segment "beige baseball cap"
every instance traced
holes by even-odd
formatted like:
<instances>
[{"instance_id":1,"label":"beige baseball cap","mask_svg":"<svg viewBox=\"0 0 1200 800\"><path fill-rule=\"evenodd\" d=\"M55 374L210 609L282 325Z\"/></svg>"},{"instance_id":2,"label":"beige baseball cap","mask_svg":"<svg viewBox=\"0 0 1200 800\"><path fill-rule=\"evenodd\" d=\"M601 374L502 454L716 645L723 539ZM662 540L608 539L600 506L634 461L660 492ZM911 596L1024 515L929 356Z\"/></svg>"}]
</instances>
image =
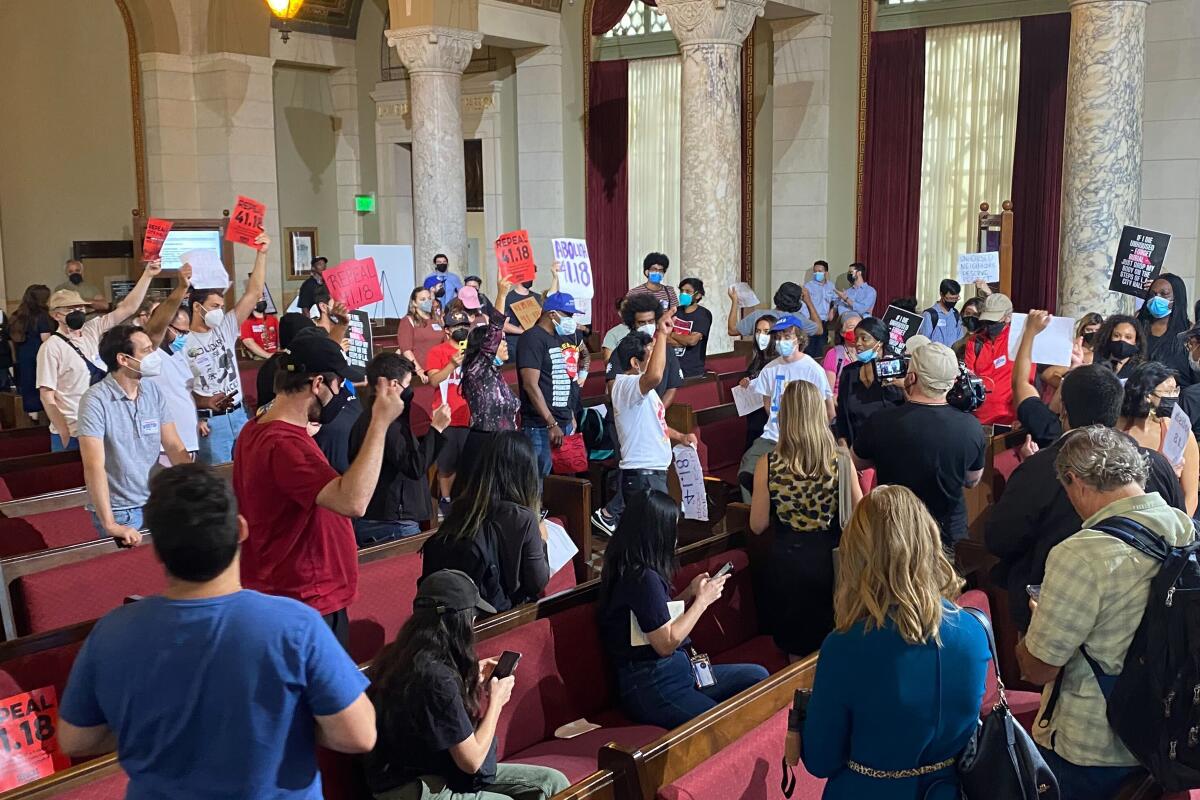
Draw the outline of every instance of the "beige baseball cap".
<instances>
[{"instance_id":1,"label":"beige baseball cap","mask_svg":"<svg viewBox=\"0 0 1200 800\"><path fill-rule=\"evenodd\" d=\"M994 293L987 296L980 314L980 319L987 322L995 322L1001 320L1013 311L1013 305L1010 298L1004 294Z\"/></svg>"},{"instance_id":2,"label":"beige baseball cap","mask_svg":"<svg viewBox=\"0 0 1200 800\"><path fill-rule=\"evenodd\" d=\"M928 394L937 395L947 393L954 384L959 375L959 362L953 351L948 347L939 343L929 343L911 350L911 360L910 371L914 373L922 389Z\"/></svg>"},{"instance_id":3,"label":"beige baseball cap","mask_svg":"<svg viewBox=\"0 0 1200 800\"><path fill-rule=\"evenodd\" d=\"M52 311L61 308L70 307L89 306L90 304L84 300L78 292L74 290L63 289L54 292L49 301L48 308Z\"/></svg>"}]
</instances>

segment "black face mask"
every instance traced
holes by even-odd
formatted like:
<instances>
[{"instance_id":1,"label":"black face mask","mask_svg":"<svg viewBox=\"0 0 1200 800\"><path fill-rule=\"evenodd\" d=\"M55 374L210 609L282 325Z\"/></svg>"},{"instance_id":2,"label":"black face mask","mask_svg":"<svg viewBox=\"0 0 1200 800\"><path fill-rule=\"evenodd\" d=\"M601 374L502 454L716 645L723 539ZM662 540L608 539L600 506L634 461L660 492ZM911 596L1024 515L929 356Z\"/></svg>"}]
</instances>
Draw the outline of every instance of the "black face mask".
<instances>
[{"instance_id":1,"label":"black face mask","mask_svg":"<svg viewBox=\"0 0 1200 800\"><path fill-rule=\"evenodd\" d=\"M855 282L855 272L850 270L847 274L847 279L852 286Z\"/></svg>"},{"instance_id":2,"label":"black face mask","mask_svg":"<svg viewBox=\"0 0 1200 800\"><path fill-rule=\"evenodd\" d=\"M261 314L265 314L267 309L267 305L266 301L260 301L255 307L255 311Z\"/></svg>"},{"instance_id":3,"label":"black face mask","mask_svg":"<svg viewBox=\"0 0 1200 800\"><path fill-rule=\"evenodd\" d=\"M448 271L448 263L444 264L438 263L435 266L435 270L440 273L444 273Z\"/></svg>"},{"instance_id":4,"label":"black face mask","mask_svg":"<svg viewBox=\"0 0 1200 800\"><path fill-rule=\"evenodd\" d=\"M411 386L405 388L402 392L400 397L404 405L404 409L403 414L408 414L409 410L410 412L411 404L415 393Z\"/></svg>"},{"instance_id":5,"label":"black face mask","mask_svg":"<svg viewBox=\"0 0 1200 800\"><path fill-rule=\"evenodd\" d=\"M985 329L989 337L993 338L997 337L1001 334L1008 323L1001 321L984 323Z\"/></svg>"},{"instance_id":6,"label":"black face mask","mask_svg":"<svg viewBox=\"0 0 1200 800\"><path fill-rule=\"evenodd\" d=\"M469 334L469 330L465 328L455 328L450 334L452 340L456 342L462 342L467 340Z\"/></svg>"},{"instance_id":7,"label":"black face mask","mask_svg":"<svg viewBox=\"0 0 1200 800\"><path fill-rule=\"evenodd\" d=\"M531 281L527 281L522 283L522 285L526 290L531 289L535 282Z\"/></svg>"},{"instance_id":8,"label":"black face mask","mask_svg":"<svg viewBox=\"0 0 1200 800\"><path fill-rule=\"evenodd\" d=\"M1082 334L1082 340L1083 344L1090 348L1094 348L1095 342L1096 331L1093 331Z\"/></svg>"},{"instance_id":9,"label":"black face mask","mask_svg":"<svg viewBox=\"0 0 1200 800\"><path fill-rule=\"evenodd\" d=\"M331 397L330 401L322 406L321 415L319 420L321 425L328 425L334 421L351 399L349 394L345 386L341 386L339 392L335 394Z\"/></svg>"},{"instance_id":10,"label":"black face mask","mask_svg":"<svg viewBox=\"0 0 1200 800\"><path fill-rule=\"evenodd\" d=\"M941 301L943 305L947 310L951 310L955 309L957 305L957 301L953 302L944 299Z\"/></svg>"},{"instance_id":11,"label":"black face mask","mask_svg":"<svg viewBox=\"0 0 1200 800\"><path fill-rule=\"evenodd\" d=\"M1118 361L1129 358L1139 353L1140 349L1136 344L1122 340L1110 342L1108 350L1111 356Z\"/></svg>"},{"instance_id":12,"label":"black face mask","mask_svg":"<svg viewBox=\"0 0 1200 800\"><path fill-rule=\"evenodd\" d=\"M80 285L83 281L83 276L79 273L73 273L68 276L68 281L74 285Z\"/></svg>"},{"instance_id":13,"label":"black face mask","mask_svg":"<svg viewBox=\"0 0 1200 800\"><path fill-rule=\"evenodd\" d=\"M1158 405L1155 412L1157 417L1166 418L1170 417L1177 403L1178 398L1174 397L1160 397Z\"/></svg>"},{"instance_id":14,"label":"black face mask","mask_svg":"<svg viewBox=\"0 0 1200 800\"><path fill-rule=\"evenodd\" d=\"M961 318L965 330L969 333L973 333L979 330L981 326L981 320L977 317L972 316L970 317L965 316Z\"/></svg>"},{"instance_id":15,"label":"black face mask","mask_svg":"<svg viewBox=\"0 0 1200 800\"><path fill-rule=\"evenodd\" d=\"M76 310L66 314L65 321L69 329L76 331L81 329L84 325L86 321L86 313L80 310Z\"/></svg>"}]
</instances>

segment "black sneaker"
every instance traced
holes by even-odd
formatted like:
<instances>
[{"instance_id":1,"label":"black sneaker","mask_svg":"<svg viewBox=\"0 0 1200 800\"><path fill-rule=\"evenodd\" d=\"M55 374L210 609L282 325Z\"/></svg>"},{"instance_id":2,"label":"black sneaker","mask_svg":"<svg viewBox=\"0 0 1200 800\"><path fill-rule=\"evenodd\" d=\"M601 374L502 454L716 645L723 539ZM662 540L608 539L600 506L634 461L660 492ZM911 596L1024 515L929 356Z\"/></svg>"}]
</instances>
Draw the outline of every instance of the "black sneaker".
<instances>
[{"instance_id":1,"label":"black sneaker","mask_svg":"<svg viewBox=\"0 0 1200 800\"><path fill-rule=\"evenodd\" d=\"M609 538L614 534L617 523L616 521L606 516L602 509L598 509L592 514L591 519L593 526L593 533L604 538Z\"/></svg>"}]
</instances>

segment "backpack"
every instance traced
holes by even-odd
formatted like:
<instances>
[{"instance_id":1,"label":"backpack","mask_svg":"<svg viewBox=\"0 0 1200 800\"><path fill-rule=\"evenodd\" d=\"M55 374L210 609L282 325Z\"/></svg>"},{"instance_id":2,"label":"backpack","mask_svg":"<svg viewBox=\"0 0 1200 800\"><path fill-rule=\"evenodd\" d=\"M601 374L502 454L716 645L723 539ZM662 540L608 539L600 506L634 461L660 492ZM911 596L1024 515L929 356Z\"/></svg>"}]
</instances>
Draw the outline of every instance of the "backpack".
<instances>
[{"instance_id":1,"label":"backpack","mask_svg":"<svg viewBox=\"0 0 1200 800\"><path fill-rule=\"evenodd\" d=\"M1168 793L1200 787L1200 627L1200 541L1176 548L1139 523L1125 517L1111 516L1092 527L1161 562L1159 571L1152 580L1146 610L1127 652L1121 674L1108 676L1082 645L1080 651L1091 668L1107 702L1107 720L1120 740ZM1063 675L1059 672L1040 724L1048 722L1059 697Z\"/></svg>"},{"instance_id":2,"label":"backpack","mask_svg":"<svg viewBox=\"0 0 1200 800\"><path fill-rule=\"evenodd\" d=\"M578 430L582 434L589 461L603 461L615 457L616 449L612 428L607 417L610 412L606 408L598 407L585 407L579 422Z\"/></svg>"},{"instance_id":3,"label":"backpack","mask_svg":"<svg viewBox=\"0 0 1200 800\"><path fill-rule=\"evenodd\" d=\"M937 328L938 315L935 304L926 309L922 313L922 319L928 316L930 323L931 333ZM956 325L961 325L961 320L960 313L957 308L951 309Z\"/></svg>"}]
</instances>

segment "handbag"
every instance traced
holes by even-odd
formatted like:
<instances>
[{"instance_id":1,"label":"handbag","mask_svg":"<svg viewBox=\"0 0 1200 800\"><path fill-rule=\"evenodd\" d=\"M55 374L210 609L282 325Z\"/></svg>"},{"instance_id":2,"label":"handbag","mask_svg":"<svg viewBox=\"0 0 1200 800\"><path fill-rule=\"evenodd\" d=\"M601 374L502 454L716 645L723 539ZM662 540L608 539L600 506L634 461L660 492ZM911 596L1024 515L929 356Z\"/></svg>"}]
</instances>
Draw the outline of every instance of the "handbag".
<instances>
[{"instance_id":1,"label":"handbag","mask_svg":"<svg viewBox=\"0 0 1200 800\"><path fill-rule=\"evenodd\" d=\"M1004 685L1000 676L996 644L988 616L977 609L961 608L980 622L986 633L997 680L998 700L991 713L980 721L970 741L957 761L957 770L963 797L967 800L1060 800L1058 782L1028 732L1015 721L1007 702Z\"/></svg>"},{"instance_id":2,"label":"handbag","mask_svg":"<svg viewBox=\"0 0 1200 800\"><path fill-rule=\"evenodd\" d=\"M561 445L551 450L552 462L552 473L558 475L571 476L588 471L588 455L583 433L573 433L564 436Z\"/></svg>"}]
</instances>

